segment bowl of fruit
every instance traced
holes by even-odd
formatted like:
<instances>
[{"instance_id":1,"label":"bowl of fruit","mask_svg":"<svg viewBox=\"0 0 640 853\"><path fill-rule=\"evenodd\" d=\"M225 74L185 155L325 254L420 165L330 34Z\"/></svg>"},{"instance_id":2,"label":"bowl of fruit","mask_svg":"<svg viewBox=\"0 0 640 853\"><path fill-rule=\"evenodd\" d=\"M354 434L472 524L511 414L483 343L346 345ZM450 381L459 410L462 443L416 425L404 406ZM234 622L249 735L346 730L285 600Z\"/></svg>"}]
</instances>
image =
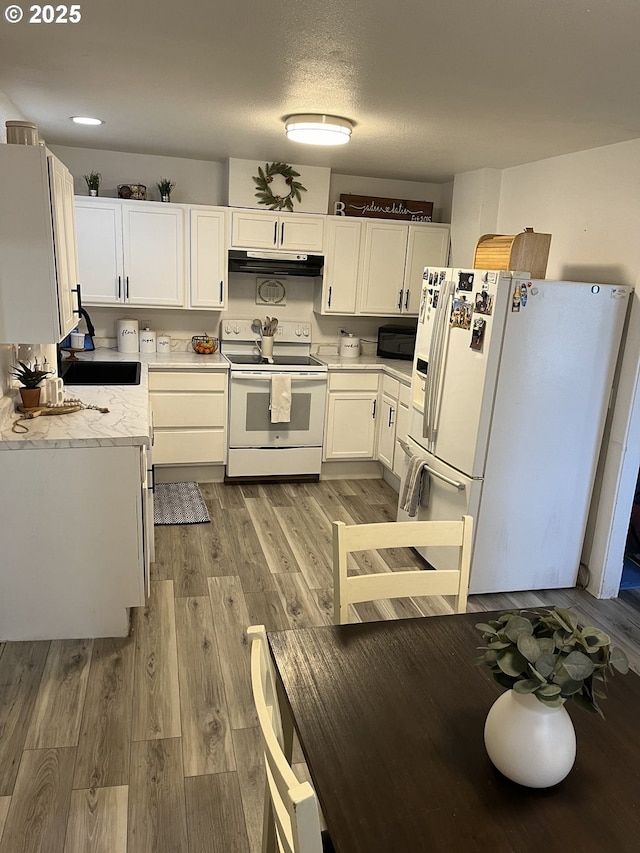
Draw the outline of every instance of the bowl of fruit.
<instances>
[{"instance_id":1,"label":"bowl of fruit","mask_svg":"<svg viewBox=\"0 0 640 853\"><path fill-rule=\"evenodd\" d=\"M201 335L193 336L191 340L193 350L197 353L202 354L212 354L218 352L218 339L205 334L206 335Z\"/></svg>"}]
</instances>

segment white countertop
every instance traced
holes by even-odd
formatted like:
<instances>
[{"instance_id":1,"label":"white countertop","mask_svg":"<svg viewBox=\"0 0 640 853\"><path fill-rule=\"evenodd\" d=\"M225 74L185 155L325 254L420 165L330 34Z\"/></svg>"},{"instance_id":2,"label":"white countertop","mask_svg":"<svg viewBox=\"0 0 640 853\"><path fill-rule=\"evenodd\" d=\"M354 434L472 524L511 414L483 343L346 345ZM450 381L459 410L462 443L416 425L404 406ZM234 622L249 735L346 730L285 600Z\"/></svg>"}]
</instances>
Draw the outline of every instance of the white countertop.
<instances>
[{"instance_id":1,"label":"white countertop","mask_svg":"<svg viewBox=\"0 0 640 853\"><path fill-rule=\"evenodd\" d=\"M109 413L103 413L89 408L63 415L46 415L20 422L27 427L28 433L13 433L11 427L20 414L17 410L8 412L0 430L0 450L52 449L74 447L93 447L127 445L150 445L150 414L148 394L148 370L143 366L140 385L65 386L65 398L76 398L86 405L93 405L109 408ZM20 403L20 398L16 391L16 401Z\"/></svg>"},{"instance_id":2,"label":"white countertop","mask_svg":"<svg viewBox=\"0 0 640 853\"><path fill-rule=\"evenodd\" d=\"M363 355L356 358L342 358L337 355L314 353L314 357L328 366L329 370L382 370L389 375L404 383L410 383L412 371L412 361L380 358L374 355Z\"/></svg>"},{"instance_id":3,"label":"white countertop","mask_svg":"<svg viewBox=\"0 0 640 853\"><path fill-rule=\"evenodd\" d=\"M97 360L130 361L138 361L147 365L150 370L165 369L207 369L228 370L230 365L228 360L221 353L217 353L209 355L199 354L193 351L174 351L167 353L122 353L115 349L107 348L97 348L96 350L79 353L78 360L87 361Z\"/></svg>"}]
</instances>

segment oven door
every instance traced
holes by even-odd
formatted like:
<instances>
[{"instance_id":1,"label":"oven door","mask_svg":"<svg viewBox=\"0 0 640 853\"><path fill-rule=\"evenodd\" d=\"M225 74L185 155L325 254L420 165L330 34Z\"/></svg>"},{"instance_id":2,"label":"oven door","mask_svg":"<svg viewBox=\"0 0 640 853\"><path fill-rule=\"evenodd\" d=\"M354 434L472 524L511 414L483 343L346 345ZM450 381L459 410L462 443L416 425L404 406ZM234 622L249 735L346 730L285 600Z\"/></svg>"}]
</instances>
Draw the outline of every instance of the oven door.
<instances>
[{"instance_id":1,"label":"oven door","mask_svg":"<svg viewBox=\"0 0 640 853\"><path fill-rule=\"evenodd\" d=\"M322 446L327 377L324 372L286 372L291 378L291 417L288 423L272 423L270 407L271 395L271 377L279 371L241 371L231 372L229 419L229 447L295 447Z\"/></svg>"}]
</instances>

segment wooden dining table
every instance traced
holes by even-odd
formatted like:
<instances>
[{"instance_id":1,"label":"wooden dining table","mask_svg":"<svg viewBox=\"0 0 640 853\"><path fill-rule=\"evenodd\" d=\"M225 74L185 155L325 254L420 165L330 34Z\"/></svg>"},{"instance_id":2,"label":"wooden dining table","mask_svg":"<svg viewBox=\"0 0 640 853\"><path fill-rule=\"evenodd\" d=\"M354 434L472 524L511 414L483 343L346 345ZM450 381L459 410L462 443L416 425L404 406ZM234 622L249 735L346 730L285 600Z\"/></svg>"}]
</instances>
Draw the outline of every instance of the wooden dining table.
<instances>
[{"instance_id":1,"label":"wooden dining table","mask_svg":"<svg viewBox=\"0 0 640 853\"><path fill-rule=\"evenodd\" d=\"M640 676L615 674L608 682L607 699L601 703L606 719L567 703L576 730L577 756L572 772L559 784L549 789L529 789L510 781L493 767L484 748L483 729L488 710L502 690L484 666L474 666L482 636L474 626L499 614L486 613L431 617L268 632L269 645L282 690L283 714L293 721L336 853L413 853L443 851L450 853L485 853L575 851L583 853L620 853L640 850Z\"/></svg>"}]
</instances>

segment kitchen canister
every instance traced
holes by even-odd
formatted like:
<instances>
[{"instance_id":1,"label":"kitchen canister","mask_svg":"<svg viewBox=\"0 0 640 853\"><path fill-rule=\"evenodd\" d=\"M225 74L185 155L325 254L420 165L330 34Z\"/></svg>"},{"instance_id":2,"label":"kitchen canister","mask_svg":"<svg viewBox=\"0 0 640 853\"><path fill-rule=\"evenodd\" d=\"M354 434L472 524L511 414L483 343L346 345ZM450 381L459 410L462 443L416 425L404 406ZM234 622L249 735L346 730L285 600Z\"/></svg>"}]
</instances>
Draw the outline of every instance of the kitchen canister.
<instances>
[{"instance_id":1,"label":"kitchen canister","mask_svg":"<svg viewBox=\"0 0 640 853\"><path fill-rule=\"evenodd\" d=\"M351 333L343 333L340 339L339 352L339 356L343 358L357 358L360 354L360 338L355 336Z\"/></svg>"},{"instance_id":2,"label":"kitchen canister","mask_svg":"<svg viewBox=\"0 0 640 853\"><path fill-rule=\"evenodd\" d=\"M118 351L124 353L135 353L139 352L139 325L138 320L126 318L117 321L117 339Z\"/></svg>"},{"instance_id":3,"label":"kitchen canister","mask_svg":"<svg viewBox=\"0 0 640 853\"><path fill-rule=\"evenodd\" d=\"M156 340L156 352L161 353L169 353L171 350L171 340L170 336L166 335L157 335Z\"/></svg>"},{"instance_id":4,"label":"kitchen canister","mask_svg":"<svg viewBox=\"0 0 640 853\"><path fill-rule=\"evenodd\" d=\"M140 333L139 345L140 347L140 353L156 353L156 332L151 330L147 325Z\"/></svg>"},{"instance_id":5,"label":"kitchen canister","mask_svg":"<svg viewBox=\"0 0 640 853\"><path fill-rule=\"evenodd\" d=\"M38 127L33 123L25 121L5 121L6 133L6 140L8 144L39 145L39 138Z\"/></svg>"}]
</instances>

